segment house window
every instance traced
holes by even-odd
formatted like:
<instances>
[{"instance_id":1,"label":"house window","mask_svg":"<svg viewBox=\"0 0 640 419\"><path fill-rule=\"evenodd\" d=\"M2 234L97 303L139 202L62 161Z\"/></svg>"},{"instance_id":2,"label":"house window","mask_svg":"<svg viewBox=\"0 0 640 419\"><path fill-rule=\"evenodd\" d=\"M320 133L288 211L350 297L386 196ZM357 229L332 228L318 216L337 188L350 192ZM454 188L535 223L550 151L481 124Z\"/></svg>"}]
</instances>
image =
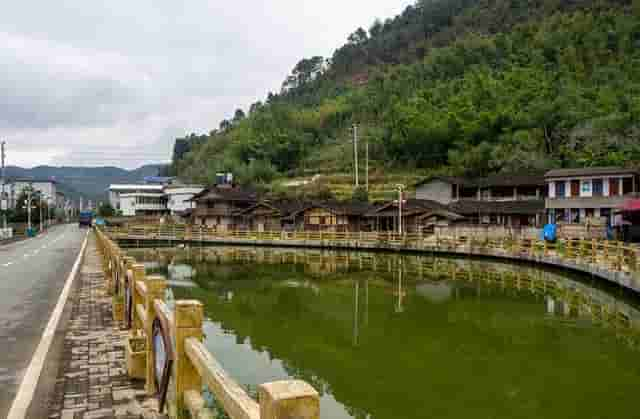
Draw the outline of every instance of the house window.
<instances>
[{"instance_id":1,"label":"house window","mask_svg":"<svg viewBox=\"0 0 640 419\"><path fill-rule=\"evenodd\" d=\"M593 189L593 196L603 196L603 180L601 179L595 179L594 178L592 187Z\"/></svg>"},{"instance_id":2,"label":"house window","mask_svg":"<svg viewBox=\"0 0 640 419\"><path fill-rule=\"evenodd\" d=\"M583 180L581 183L581 193L583 196L586 195L590 194L592 190L592 184L591 180Z\"/></svg>"},{"instance_id":3,"label":"house window","mask_svg":"<svg viewBox=\"0 0 640 419\"><path fill-rule=\"evenodd\" d=\"M558 198L564 198L566 195L566 186L564 181L557 181L559 182L555 182L555 196Z\"/></svg>"}]
</instances>

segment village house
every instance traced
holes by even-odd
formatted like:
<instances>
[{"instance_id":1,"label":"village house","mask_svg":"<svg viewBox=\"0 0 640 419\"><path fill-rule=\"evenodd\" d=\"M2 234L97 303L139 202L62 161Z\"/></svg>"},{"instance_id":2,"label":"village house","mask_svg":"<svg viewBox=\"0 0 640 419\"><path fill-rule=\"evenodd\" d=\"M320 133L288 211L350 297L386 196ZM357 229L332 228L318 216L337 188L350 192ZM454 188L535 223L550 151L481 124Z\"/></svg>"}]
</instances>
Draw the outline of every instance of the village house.
<instances>
[{"instance_id":1,"label":"village house","mask_svg":"<svg viewBox=\"0 0 640 419\"><path fill-rule=\"evenodd\" d=\"M194 224L214 228L218 231L230 231L248 228L242 222L243 218L238 216L239 213L255 205L258 201L258 197L256 192L248 189L244 189L230 184L221 184L207 188L194 196L191 200L196 203L191 215Z\"/></svg>"},{"instance_id":2,"label":"village house","mask_svg":"<svg viewBox=\"0 0 640 419\"><path fill-rule=\"evenodd\" d=\"M548 185L549 194L546 203L548 222L564 224L599 224L612 226L618 224L622 217L615 217L616 210L623 207L626 198L632 197L638 193L639 170L614 167L593 167L580 169L562 169L552 170L546 173L545 178Z\"/></svg>"},{"instance_id":3,"label":"village house","mask_svg":"<svg viewBox=\"0 0 640 419\"><path fill-rule=\"evenodd\" d=\"M343 232L349 232L366 231L371 229L367 219L364 216L371 208L370 204L358 202L341 202L330 201L326 202L316 202L307 204L297 210L292 211L287 218L286 222L293 228L297 230L316 231Z\"/></svg>"},{"instance_id":4,"label":"village house","mask_svg":"<svg viewBox=\"0 0 640 419\"><path fill-rule=\"evenodd\" d=\"M545 203L544 199L547 194L547 190L544 174L540 172L507 174L497 174L482 178L474 179L440 176L425 180L416 185L416 198L431 200L444 204L450 212L464 216L464 223L496 225L511 227L540 226L544 222Z\"/></svg>"},{"instance_id":5,"label":"village house","mask_svg":"<svg viewBox=\"0 0 640 419\"><path fill-rule=\"evenodd\" d=\"M540 227L543 222L543 216L545 209L545 204L544 200L524 200L496 201L474 200L462 199L451 203L448 207L449 210L465 217L465 222L469 224L484 225L493 225L509 227Z\"/></svg>"},{"instance_id":6,"label":"village house","mask_svg":"<svg viewBox=\"0 0 640 419\"><path fill-rule=\"evenodd\" d=\"M391 201L372 208L364 215L369 219L368 223L373 231L399 231L398 221L402 213L402 230L409 233L420 232L432 232L435 225L446 225L463 219L463 217L448 210L446 206L436 201L420 199L407 199L402 204L402 209L400 210L398 201Z\"/></svg>"},{"instance_id":7,"label":"village house","mask_svg":"<svg viewBox=\"0 0 640 419\"><path fill-rule=\"evenodd\" d=\"M247 208L239 210L234 213L235 224L239 229L243 229L260 232L267 231L280 231L284 229L290 230L294 229L294 223L291 215L304 209L306 204L301 201L295 200L277 200L273 201L267 200L262 200Z\"/></svg>"}]
</instances>

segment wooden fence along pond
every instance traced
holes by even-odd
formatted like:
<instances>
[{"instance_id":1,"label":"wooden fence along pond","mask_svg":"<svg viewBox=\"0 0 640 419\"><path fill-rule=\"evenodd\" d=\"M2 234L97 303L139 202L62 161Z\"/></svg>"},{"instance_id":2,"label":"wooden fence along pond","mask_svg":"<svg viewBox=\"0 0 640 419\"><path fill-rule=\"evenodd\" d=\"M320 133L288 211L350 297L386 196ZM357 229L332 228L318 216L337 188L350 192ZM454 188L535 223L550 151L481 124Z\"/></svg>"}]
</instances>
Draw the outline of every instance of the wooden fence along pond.
<instances>
[{"instance_id":1,"label":"wooden fence along pond","mask_svg":"<svg viewBox=\"0 0 640 419\"><path fill-rule=\"evenodd\" d=\"M203 385L207 387L227 414L234 419L319 419L319 393L306 382L295 380L283 381L261 384L258 389L258 401L253 400L241 386L230 377L203 344L203 307L200 302L191 300L178 300L172 312L164 300L167 279L161 276L146 276L144 266L125 254L112 239L101 230L96 229L96 236L107 280L107 287L114 297L114 317L123 322L130 332L126 345L127 370L131 377L144 379L147 393L158 397L161 411L168 410L171 417L183 417L185 412L189 412L192 418L216 418L214 411L208 408L202 395ZM168 400L168 391L171 383L175 400Z\"/></svg>"},{"instance_id":2,"label":"wooden fence along pond","mask_svg":"<svg viewBox=\"0 0 640 419\"><path fill-rule=\"evenodd\" d=\"M620 242L594 239L559 239L555 243L537 239L516 239L505 237L500 239L457 236L424 235L417 233L399 235L392 232L334 232L286 231L268 232L246 231L218 231L206 227L177 225L146 225L142 226L108 227L102 229L111 239L139 243L212 243L331 248L395 250L449 253L476 256L485 256L528 261L575 270L611 281L640 293L640 247Z\"/></svg>"}]
</instances>

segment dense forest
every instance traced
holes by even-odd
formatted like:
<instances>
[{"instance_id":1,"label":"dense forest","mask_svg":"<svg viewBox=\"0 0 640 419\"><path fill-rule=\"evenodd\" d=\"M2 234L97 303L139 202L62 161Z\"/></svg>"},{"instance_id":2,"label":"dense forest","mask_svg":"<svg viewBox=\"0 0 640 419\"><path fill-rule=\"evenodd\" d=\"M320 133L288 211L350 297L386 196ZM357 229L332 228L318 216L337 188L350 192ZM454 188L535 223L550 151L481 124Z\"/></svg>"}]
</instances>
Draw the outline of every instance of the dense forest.
<instances>
[{"instance_id":1,"label":"dense forest","mask_svg":"<svg viewBox=\"0 0 640 419\"><path fill-rule=\"evenodd\" d=\"M186 179L209 183L220 170L233 171L241 182L268 183L279 177L330 170L348 172L352 159L340 144L349 144L352 124L357 123L370 145L372 165L387 172L417 168L431 172L475 176L515 170L596 165L628 165L640 159L640 0L420 0L395 18L374 22L368 30L358 28L330 58L316 57L301 60L286 79L282 91L250 106L246 114L240 109L208 134L177 138L171 170Z\"/></svg>"}]
</instances>

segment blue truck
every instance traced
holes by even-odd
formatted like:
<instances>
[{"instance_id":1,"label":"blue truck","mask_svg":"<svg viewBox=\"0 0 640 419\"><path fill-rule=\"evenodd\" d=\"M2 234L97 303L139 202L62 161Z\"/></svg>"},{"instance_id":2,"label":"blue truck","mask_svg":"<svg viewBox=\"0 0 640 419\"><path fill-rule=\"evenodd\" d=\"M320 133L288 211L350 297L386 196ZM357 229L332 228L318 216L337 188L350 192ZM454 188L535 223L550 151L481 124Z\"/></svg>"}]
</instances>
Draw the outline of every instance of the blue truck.
<instances>
[{"instance_id":1,"label":"blue truck","mask_svg":"<svg viewBox=\"0 0 640 419\"><path fill-rule=\"evenodd\" d=\"M85 227L90 228L92 225L94 214L92 211L81 211L79 215L79 227L81 228Z\"/></svg>"}]
</instances>

